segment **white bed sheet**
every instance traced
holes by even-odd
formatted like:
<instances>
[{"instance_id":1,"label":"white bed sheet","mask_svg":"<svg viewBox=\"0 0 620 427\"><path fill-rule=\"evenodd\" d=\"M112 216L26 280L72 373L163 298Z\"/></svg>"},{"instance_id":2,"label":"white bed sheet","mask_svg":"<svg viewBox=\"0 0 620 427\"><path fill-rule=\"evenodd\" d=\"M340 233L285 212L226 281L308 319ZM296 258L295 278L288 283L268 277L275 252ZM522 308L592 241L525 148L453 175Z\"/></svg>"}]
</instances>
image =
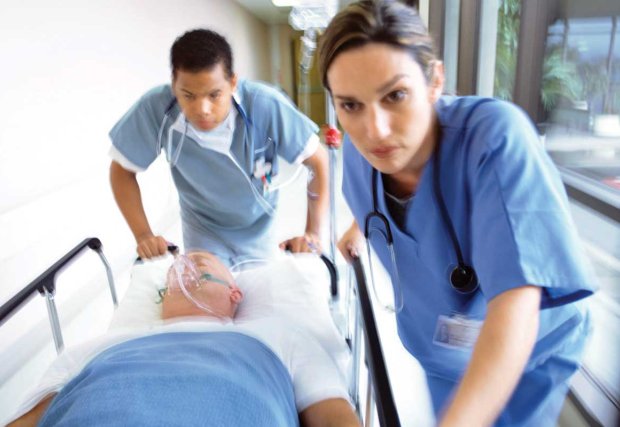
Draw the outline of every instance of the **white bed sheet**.
<instances>
[{"instance_id":1,"label":"white bed sheet","mask_svg":"<svg viewBox=\"0 0 620 427\"><path fill-rule=\"evenodd\" d=\"M89 360L105 348L135 337L170 331L230 330L244 333L264 341L263 329L280 329L280 335L288 333L295 335L295 341L309 340L319 342L321 359L332 362L334 369L331 374L333 381L326 384L322 392L341 397L348 381L350 354L347 346L334 324L328 307L330 279L329 272L323 262L317 256L309 254L297 254L270 261L237 274L235 278L244 295L232 325L222 325L217 322L183 321L167 322L161 321L161 304L156 304L159 298L158 290L164 287L167 270L172 262L172 256L135 265L132 270L130 284L113 317L109 332L105 335L60 358L62 363L56 363L37 387L33 388L12 419L28 411L42 398L51 392L56 391ZM319 366L309 366L308 372L298 372L291 375L305 376L304 381L310 383L315 380L311 372ZM317 397L311 395L299 396L298 405L304 407ZM272 350L282 358L284 354L277 341L271 344ZM295 364L288 360L282 360L289 371L297 369Z\"/></svg>"}]
</instances>

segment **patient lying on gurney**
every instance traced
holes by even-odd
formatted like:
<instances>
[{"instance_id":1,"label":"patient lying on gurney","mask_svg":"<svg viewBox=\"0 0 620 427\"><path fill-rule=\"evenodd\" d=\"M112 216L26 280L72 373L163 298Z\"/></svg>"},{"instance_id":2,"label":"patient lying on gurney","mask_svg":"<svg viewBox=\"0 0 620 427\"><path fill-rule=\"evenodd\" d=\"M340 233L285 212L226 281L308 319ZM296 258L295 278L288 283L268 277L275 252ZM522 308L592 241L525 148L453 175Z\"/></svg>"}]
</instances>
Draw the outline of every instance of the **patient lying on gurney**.
<instances>
[{"instance_id":1,"label":"patient lying on gurney","mask_svg":"<svg viewBox=\"0 0 620 427\"><path fill-rule=\"evenodd\" d=\"M333 359L313 337L295 329L294 322L268 316L239 324L232 322L243 295L229 271L210 253L194 253L177 257L167 273L166 288L160 290L163 323L158 326L136 330L122 329L64 353L56 360L37 389L33 391L17 415L24 414L10 425L137 425L295 426L300 424L308 426L355 426L359 424L350 404L343 376Z\"/></svg>"}]
</instances>

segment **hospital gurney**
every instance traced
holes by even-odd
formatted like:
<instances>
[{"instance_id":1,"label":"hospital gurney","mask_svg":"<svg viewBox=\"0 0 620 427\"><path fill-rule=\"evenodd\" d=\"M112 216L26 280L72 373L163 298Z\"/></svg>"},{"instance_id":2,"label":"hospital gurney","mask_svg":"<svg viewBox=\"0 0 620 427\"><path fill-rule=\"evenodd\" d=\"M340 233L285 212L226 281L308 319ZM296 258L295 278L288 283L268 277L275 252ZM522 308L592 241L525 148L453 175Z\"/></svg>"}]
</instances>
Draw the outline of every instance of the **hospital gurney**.
<instances>
[{"instance_id":1,"label":"hospital gurney","mask_svg":"<svg viewBox=\"0 0 620 427\"><path fill-rule=\"evenodd\" d=\"M363 268L358 258L353 265L357 285L339 292L336 267L325 255L320 256L327 269L329 276L329 292L331 296L330 305L336 306L340 300L341 293L350 293L351 297L345 309L354 321L344 334L353 356L349 386L351 398L355 405L360 419L366 420L366 426L372 423L375 398L377 415L381 426L400 426L387 374L368 293ZM94 250L101 259L107 275L109 288L114 306L119 307L114 281L110 266L104 256L100 240L96 238L88 238L80 243L24 288L0 308L0 325L4 324L24 304L37 293L45 296L53 339L58 353L63 351L64 343L56 306L54 300L56 292L56 276L67 267L87 248ZM359 380L361 365L362 346L365 346L364 355L369 375L369 383L373 388L366 390L366 404L362 409ZM365 340L361 341L362 330Z\"/></svg>"}]
</instances>

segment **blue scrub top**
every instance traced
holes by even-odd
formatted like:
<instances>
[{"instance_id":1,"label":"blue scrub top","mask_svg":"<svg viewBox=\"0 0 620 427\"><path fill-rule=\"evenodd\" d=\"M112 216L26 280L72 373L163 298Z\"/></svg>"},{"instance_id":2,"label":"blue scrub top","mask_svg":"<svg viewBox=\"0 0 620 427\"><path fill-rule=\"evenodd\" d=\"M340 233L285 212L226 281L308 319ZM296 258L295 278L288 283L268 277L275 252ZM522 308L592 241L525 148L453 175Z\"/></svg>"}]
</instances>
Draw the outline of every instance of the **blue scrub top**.
<instances>
[{"instance_id":1,"label":"blue scrub top","mask_svg":"<svg viewBox=\"0 0 620 427\"><path fill-rule=\"evenodd\" d=\"M277 191L264 192L261 177L254 177L255 164L260 158L272 163L272 175L278 174L280 156L292 164L303 151L312 135L317 133L318 127L298 110L284 95L274 88L257 82L238 81L234 103L237 113L231 149L232 155L244 172L242 172L227 155L202 147L187 132L178 162L171 170L179 196L186 249L207 248L221 257L225 263L245 257L264 257L275 245L269 232L273 219L258 201L251 189L248 179L270 207L275 208L278 196ZM168 131L181 112L169 85L162 85L147 92L119 121L109 133L113 145L127 160L144 170L159 156L158 135L162 131L163 149L167 148ZM171 152L174 153L182 137L180 132L173 130Z\"/></svg>"},{"instance_id":2,"label":"blue scrub top","mask_svg":"<svg viewBox=\"0 0 620 427\"><path fill-rule=\"evenodd\" d=\"M433 157L425 166L414 197L408 204L403 227L397 226L386 205L382 180L377 180L378 210L388 218L392 232L404 303L403 309L397 316L398 333L403 344L425 369L435 410L439 412L463 374L471 356L471 348L446 348L433 341L441 319L461 314L472 320L484 321L487 303L494 297L507 290L528 284L543 287L539 332L537 342L520 384L498 424L506 423L544 425L545 415L553 425L556 402L548 403L552 390L558 390L558 399L563 400L566 381L577 367L588 327L587 313L582 304L570 304L593 293L593 276L587 267L569 211L568 201L559 174L545 151L532 124L523 112L512 104L498 101L480 103L481 97L443 97L435 104L442 134L439 149L441 174L440 183L449 216L456 232L465 263L474 266L481 286L473 295L462 295L453 290L449 281L449 274L458 262L448 230L442 220L433 185ZM355 148L347 134L344 144L344 195L360 227L364 227L366 215L372 211L371 166ZM373 247L387 271L392 268L385 241L370 240ZM558 354L562 355L567 371L559 372L548 366Z\"/></svg>"}]
</instances>

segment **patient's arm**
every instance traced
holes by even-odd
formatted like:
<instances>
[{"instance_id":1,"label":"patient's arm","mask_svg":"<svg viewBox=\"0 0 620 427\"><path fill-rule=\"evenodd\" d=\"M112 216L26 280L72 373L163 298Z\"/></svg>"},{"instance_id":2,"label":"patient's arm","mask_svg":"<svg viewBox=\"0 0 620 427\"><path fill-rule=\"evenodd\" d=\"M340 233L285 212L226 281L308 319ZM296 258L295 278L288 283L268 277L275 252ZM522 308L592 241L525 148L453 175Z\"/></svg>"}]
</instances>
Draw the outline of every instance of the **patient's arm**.
<instances>
[{"instance_id":1,"label":"patient's arm","mask_svg":"<svg viewBox=\"0 0 620 427\"><path fill-rule=\"evenodd\" d=\"M339 398L333 398L320 401L308 407L300 413L300 418L302 426L307 427L358 427L361 425L350 404L346 400Z\"/></svg>"},{"instance_id":2,"label":"patient's arm","mask_svg":"<svg viewBox=\"0 0 620 427\"><path fill-rule=\"evenodd\" d=\"M49 404L56 394L54 393L49 395L42 400L33 408L31 410L7 425L7 427L25 427L36 426L47 408Z\"/></svg>"}]
</instances>

